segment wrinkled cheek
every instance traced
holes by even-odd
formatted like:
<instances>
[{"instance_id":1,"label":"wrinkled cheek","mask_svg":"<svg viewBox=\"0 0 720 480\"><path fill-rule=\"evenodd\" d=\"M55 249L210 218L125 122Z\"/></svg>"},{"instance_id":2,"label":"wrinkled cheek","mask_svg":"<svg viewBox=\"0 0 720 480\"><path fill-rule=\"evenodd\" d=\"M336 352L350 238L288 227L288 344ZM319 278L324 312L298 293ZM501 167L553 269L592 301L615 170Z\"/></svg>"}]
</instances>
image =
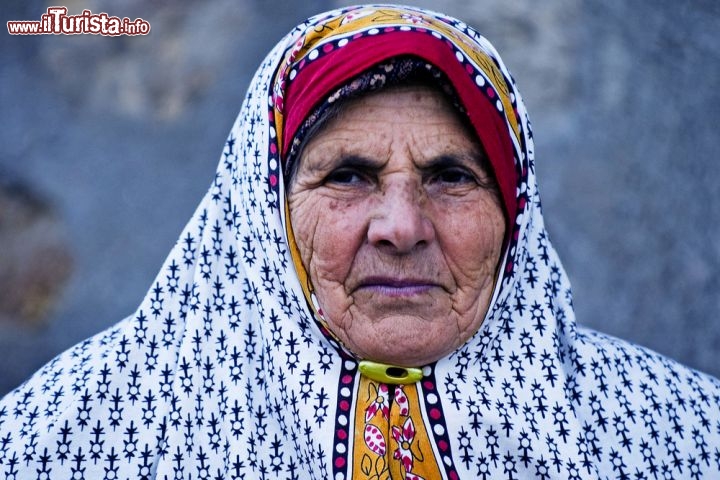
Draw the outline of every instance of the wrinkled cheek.
<instances>
[{"instance_id":1,"label":"wrinkled cheek","mask_svg":"<svg viewBox=\"0 0 720 480\"><path fill-rule=\"evenodd\" d=\"M312 240L314 236L318 218L308 206L308 196L306 192L290 194L288 201L290 221L292 228L292 234L296 243L303 263L306 268L308 267L309 255L312 249Z\"/></svg>"},{"instance_id":2,"label":"wrinkled cheek","mask_svg":"<svg viewBox=\"0 0 720 480\"><path fill-rule=\"evenodd\" d=\"M497 212L491 212L480 217L475 216L458 223L450 235L444 235L444 241L443 249L454 276L461 290L466 291L475 291L476 295L482 297L493 283L501 256L504 233L504 219Z\"/></svg>"},{"instance_id":3,"label":"wrinkled cheek","mask_svg":"<svg viewBox=\"0 0 720 480\"><path fill-rule=\"evenodd\" d=\"M363 241L362 216L359 212L341 208L337 203L320 198L312 198L296 204L296 211L291 211L294 232L303 263L309 275L321 308L332 326L335 319L341 323L352 302L344 286L352 269L355 256Z\"/></svg>"},{"instance_id":4,"label":"wrinkled cheek","mask_svg":"<svg viewBox=\"0 0 720 480\"><path fill-rule=\"evenodd\" d=\"M345 331L352 322L352 309L354 301L346 286L347 281L353 270L355 255L354 242L348 237L339 238L330 235L317 243L319 247L313 256L313 265L311 277L319 303L329 327L337 335L345 339Z\"/></svg>"},{"instance_id":5,"label":"wrinkled cheek","mask_svg":"<svg viewBox=\"0 0 720 480\"><path fill-rule=\"evenodd\" d=\"M339 257L341 253L337 248L331 237L325 236L319 231L313 243L311 266L313 276L312 280L317 283L319 280L326 281L339 281L342 273L341 268L342 263Z\"/></svg>"},{"instance_id":6,"label":"wrinkled cheek","mask_svg":"<svg viewBox=\"0 0 720 480\"><path fill-rule=\"evenodd\" d=\"M310 267L312 260L313 244L313 240L315 232L308 229L307 225L303 225L302 222L297 222L294 218L292 223L293 227L293 233L300 255L301 260L306 270Z\"/></svg>"},{"instance_id":7,"label":"wrinkled cheek","mask_svg":"<svg viewBox=\"0 0 720 480\"><path fill-rule=\"evenodd\" d=\"M335 289L344 291L344 283L351 268L354 256L353 247L356 243L349 230L340 223L329 220L317 225L314 231L314 236L312 240L309 263L311 279L316 289ZM318 292L326 294L330 292Z\"/></svg>"}]
</instances>

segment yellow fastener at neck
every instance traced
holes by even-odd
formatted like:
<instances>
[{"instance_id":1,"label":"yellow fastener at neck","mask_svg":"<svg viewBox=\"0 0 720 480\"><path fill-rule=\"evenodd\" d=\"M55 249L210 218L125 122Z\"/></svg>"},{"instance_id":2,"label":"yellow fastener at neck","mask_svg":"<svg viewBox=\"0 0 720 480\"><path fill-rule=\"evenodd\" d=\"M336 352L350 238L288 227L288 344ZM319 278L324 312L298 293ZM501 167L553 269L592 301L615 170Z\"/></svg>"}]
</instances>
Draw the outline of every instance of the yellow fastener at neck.
<instances>
[{"instance_id":1,"label":"yellow fastener at neck","mask_svg":"<svg viewBox=\"0 0 720 480\"><path fill-rule=\"evenodd\" d=\"M422 370L418 368L401 367L364 360L359 362L359 369L361 373L372 380L387 384L408 384L415 383L421 380L423 376Z\"/></svg>"}]
</instances>

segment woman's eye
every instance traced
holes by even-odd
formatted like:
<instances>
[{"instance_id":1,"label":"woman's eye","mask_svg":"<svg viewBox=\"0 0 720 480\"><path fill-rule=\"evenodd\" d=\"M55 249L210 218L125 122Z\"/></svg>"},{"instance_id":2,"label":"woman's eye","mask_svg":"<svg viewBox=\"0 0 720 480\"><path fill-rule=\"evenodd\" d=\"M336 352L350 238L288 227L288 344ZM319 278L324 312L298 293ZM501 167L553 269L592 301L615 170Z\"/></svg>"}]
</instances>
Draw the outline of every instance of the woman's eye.
<instances>
[{"instance_id":1,"label":"woman's eye","mask_svg":"<svg viewBox=\"0 0 720 480\"><path fill-rule=\"evenodd\" d=\"M434 181L449 184L456 184L475 183L476 179L474 175L466 170L461 168L448 168L436 173L433 178Z\"/></svg>"},{"instance_id":2,"label":"woman's eye","mask_svg":"<svg viewBox=\"0 0 720 480\"><path fill-rule=\"evenodd\" d=\"M354 170L348 169L342 169L331 172L326 178L326 183L342 184L347 185L356 184L365 181L365 177L358 172Z\"/></svg>"}]
</instances>

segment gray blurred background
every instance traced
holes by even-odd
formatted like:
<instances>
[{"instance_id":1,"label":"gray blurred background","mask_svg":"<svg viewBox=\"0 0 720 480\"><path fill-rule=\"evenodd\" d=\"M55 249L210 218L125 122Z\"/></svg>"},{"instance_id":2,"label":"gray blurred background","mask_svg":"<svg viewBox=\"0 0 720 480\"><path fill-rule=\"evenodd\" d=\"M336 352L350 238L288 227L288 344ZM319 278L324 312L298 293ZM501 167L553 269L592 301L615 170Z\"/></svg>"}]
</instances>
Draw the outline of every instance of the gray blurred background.
<instances>
[{"instance_id":1,"label":"gray blurred background","mask_svg":"<svg viewBox=\"0 0 720 480\"><path fill-rule=\"evenodd\" d=\"M259 0L56 1L18 0L1 4L3 30L7 20L39 20L48 5L63 4L74 14L89 10L150 21L153 31L147 37L19 36L0 35L0 395L8 391L59 352L133 312L211 180L226 136L257 64L281 36L304 17L348 2ZM714 0L633 2L590 0L517 1L491 0L468 2L447 0L415 3L454 15L475 26L494 43L513 73L528 105L535 131L537 166L548 229L573 283L577 316L581 323L638 342L714 375L720 375L720 191L716 171L720 136L720 2Z\"/></svg>"}]
</instances>

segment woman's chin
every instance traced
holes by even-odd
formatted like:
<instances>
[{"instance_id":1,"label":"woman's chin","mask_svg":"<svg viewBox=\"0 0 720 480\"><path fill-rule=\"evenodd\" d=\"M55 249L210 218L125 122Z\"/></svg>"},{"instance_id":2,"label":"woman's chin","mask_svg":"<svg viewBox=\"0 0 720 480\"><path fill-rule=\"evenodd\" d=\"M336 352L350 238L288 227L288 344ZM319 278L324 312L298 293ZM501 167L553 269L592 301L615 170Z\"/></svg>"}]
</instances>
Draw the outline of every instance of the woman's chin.
<instances>
[{"instance_id":1,"label":"woman's chin","mask_svg":"<svg viewBox=\"0 0 720 480\"><path fill-rule=\"evenodd\" d=\"M385 316L379 321L371 322L353 322L352 328L347 331L335 331L337 335L350 350L361 359L382 363L406 367L416 367L431 364L449 354L467 339L460 337L457 330L457 323L430 321L423 317L405 314Z\"/></svg>"}]
</instances>

